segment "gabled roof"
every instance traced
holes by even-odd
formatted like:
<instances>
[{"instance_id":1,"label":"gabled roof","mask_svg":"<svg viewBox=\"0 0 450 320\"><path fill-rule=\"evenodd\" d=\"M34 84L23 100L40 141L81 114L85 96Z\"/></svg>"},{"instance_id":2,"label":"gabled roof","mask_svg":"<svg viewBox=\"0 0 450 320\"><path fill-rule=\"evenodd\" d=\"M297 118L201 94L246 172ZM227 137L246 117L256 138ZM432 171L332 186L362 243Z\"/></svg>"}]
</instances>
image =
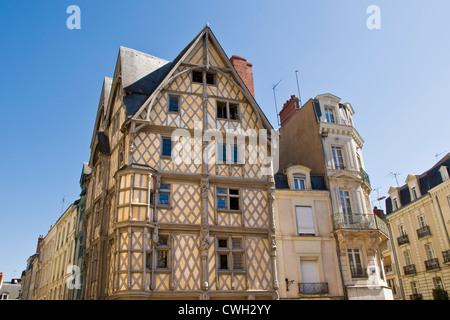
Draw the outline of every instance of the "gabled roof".
<instances>
[{"instance_id":1,"label":"gabled roof","mask_svg":"<svg viewBox=\"0 0 450 320\"><path fill-rule=\"evenodd\" d=\"M179 66L183 59L187 57L191 50L193 50L197 43L202 40L204 36L207 36L209 41L215 46L225 62L227 68L231 70L234 78L243 90L245 96L253 107L267 129L271 129L273 128L265 115L260 108L253 96L250 92L229 60L223 49L208 25L206 25L198 34L179 54L172 63L165 65L165 69L160 71L166 71L164 75L159 80L159 84L152 92L145 101L142 101L144 97L136 103L143 102L138 110L133 114L135 119L141 111L145 109L150 102L159 92L164 87L168 84L171 77ZM160 76L165 72L161 72Z\"/></svg>"},{"instance_id":2,"label":"gabled roof","mask_svg":"<svg viewBox=\"0 0 450 320\"><path fill-rule=\"evenodd\" d=\"M342 99L332 94L328 93L323 93L325 94L320 94L315 97L315 99L323 99L330 100L338 102Z\"/></svg>"}]
</instances>

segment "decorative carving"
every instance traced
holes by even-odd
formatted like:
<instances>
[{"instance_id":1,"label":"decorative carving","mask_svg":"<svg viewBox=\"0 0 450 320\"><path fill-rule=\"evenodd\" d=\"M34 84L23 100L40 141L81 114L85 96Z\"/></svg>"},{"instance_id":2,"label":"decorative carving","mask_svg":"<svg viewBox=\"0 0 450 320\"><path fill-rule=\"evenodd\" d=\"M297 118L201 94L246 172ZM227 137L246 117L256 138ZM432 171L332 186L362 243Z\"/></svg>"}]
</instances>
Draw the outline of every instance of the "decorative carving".
<instances>
[{"instance_id":1,"label":"decorative carving","mask_svg":"<svg viewBox=\"0 0 450 320\"><path fill-rule=\"evenodd\" d=\"M202 178L201 181L201 197L203 198L207 198L209 191L209 180L206 178Z\"/></svg>"},{"instance_id":2,"label":"decorative carving","mask_svg":"<svg viewBox=\"0 0 450 320\"><path fill-rule=\"evenodd\" d=\"M158 226L155 226L153 233L152 239L153 243L154 244L156 245L158 243L159 239L158 230Z\"/></svg>"}]
</instances>

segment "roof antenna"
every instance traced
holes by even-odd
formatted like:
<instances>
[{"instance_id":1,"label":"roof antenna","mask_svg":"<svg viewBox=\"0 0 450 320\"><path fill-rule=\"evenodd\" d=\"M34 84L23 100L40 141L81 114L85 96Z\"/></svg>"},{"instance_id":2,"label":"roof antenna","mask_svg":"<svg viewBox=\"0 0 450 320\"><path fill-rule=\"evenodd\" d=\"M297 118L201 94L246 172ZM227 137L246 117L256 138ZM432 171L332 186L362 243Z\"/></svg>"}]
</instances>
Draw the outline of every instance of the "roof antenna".
<instances>
[{"instance_id":1,"label":"roof antenna","mask_svg":"<svg viewBox=\"0 0 450 320\"><path fill-rule=\"evenodd\" d=\"M64 208L64 204L66 196L65 194L62 199L62 204L61 215L62 215Z\"/></svg>"},{"instance_id":2,"label":"roof antenna","mask_svg":"<svg viewBox=\"0 0 450 320\"><path fill-rule=\"evenodd\" d=\"M302 107L302 104L300 91L298 79L298 71L300 70L295 70L296 79L297 83L298 92L299 96L300 107Z\"/></svg>"},{"instance_id":3,"label":"roof antenna","mask_svg":"<svg viewBox=\"0 0 450 320\"><path fill-rule=\"evenodd\" d=\"M395 177L396 183L397 181L397 185L399 188L399 184L397 178L398 175L402 175L400 174L402 173L392 172L387 175L388 176Z\"/></svg>"},{"instance_id":4,"label":"roof antenna","mask_svg":"<svg viewBox=\"0 0 450 320\"><path fill-rule=\"evenodd\" d=\"M435 155L436 161L438 157L443 154L447 152L445 151L438 154L437 152Z\"/></svg>"},{"instance_id":5,"label":"roof antenna","mask_svg":"<svg viewBox=\"0 0 450 320\"><path fill-rule=\"evenodd\" d=\"M276 96L275 92L276 88L278 85L282 80L279 80L279 82L277 84L273 86L273 90L275 103L276 113L278 126L280 127L279 115L278 113L276 100Z\"/></svg>"}]
</instances>

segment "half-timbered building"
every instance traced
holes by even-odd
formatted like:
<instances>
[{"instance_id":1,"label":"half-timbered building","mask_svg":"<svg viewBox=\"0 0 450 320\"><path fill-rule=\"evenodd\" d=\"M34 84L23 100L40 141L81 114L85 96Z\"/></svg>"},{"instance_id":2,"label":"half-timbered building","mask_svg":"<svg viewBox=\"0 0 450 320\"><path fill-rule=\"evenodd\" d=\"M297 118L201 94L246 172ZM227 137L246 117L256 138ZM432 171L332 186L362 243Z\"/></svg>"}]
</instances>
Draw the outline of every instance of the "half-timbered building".
<instances>
[{"instance_id":1,"label":"half-timbered building","mask_svg":"<svg viewBox=\"0 0 450 320\"><path fill-rule=\"evenodd\" d=\"M276 276L276 252L273 203L275 192L273 176L264 171L269 163L254 152L271 149L253 144L264 130L272 131L272 127L254 98L252 65L243 58L234 55L230 60L207 25L172 62L121 46L113 78L104 79L92 141L89 165L92 171L87 180L87 194L84 218L84 262L83 299L275 299L278 282Z\"/></svg>"}]
</instances>

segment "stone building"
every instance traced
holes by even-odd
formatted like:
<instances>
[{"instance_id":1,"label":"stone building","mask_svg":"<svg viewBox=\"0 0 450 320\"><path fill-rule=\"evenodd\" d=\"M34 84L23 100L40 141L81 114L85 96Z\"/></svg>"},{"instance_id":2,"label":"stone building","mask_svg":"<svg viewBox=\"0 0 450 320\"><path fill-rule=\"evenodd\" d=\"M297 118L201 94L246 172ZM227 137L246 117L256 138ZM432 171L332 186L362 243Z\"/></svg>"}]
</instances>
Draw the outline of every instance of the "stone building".
<instances>
[{"instance_id":1,"label":"stone building","mask_svg":"<svg viewBox=\"0 0 450 320\"><path fill-rule=\"evenodd\" d=\"M450 152L430 169L419 175L408 175L404 185L400 187L390 187L389 196L386 200L386 216L392 236L389 248L384 252L388 283L394 290L397 299L416 300L448 299L448 291L450 287L450 240L449 236L450 222L450 181L449 177L450 157Z\"/></svg>"},{"instance_id":2,"label":"stone building","mask_svg":"<svg viewBox=\"0 0 450 320\"><path fill-rule=\"evenodd\" d=\"M340 98L327 93L308 100L301 108L295 95L285 103L280 113L280 121L282 125L280 129L280 173L286 173L291 166L299 165L307 167L311 176L323 176L326 189L330 191L331 215L333 223L333 236L335 237L338 254L338 262L344 288L344 299L392 299L392 293L385 281L381 250L389 238L387 226L380 218L373 214L369 196L371 189L369 178L364 168L362 149L364 142L355 127L353 121L354 110L350 103L341 103ZM299 183L305 180L306 172L298 174Z\"/></svg>"}]
</instances>

